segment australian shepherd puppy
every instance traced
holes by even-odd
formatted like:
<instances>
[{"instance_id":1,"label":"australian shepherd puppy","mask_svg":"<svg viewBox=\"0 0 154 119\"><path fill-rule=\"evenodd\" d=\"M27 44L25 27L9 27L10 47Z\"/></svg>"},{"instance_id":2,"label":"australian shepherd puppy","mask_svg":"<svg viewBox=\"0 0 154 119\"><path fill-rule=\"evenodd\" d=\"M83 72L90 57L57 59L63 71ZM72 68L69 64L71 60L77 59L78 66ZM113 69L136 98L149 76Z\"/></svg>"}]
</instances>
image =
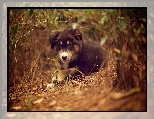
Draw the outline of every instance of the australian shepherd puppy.
<instances>
[{"instance_id":1,"label":"australian shepherd puppy","mask_svg":"<svg viewBox=\"0 0 154 119\"><path fill-rule=\"evenodd\" d=\"M56 66L59 69L57 75L52 78L52 80L53 84L61 82L65 80L68 76L85 75L85 76L91 74L89 73L97 72L102 68L105 66L106 60L106 56L107 54L105 50L99 44L99 43L92 41L93 42L87 41L82 39L82 35L79 29L75 29L69 28L62 31L58 31L54 32L49 36L49 40L51 45L51 49L55 52L55 56L57 56L57 61Z\"/></svg>"}]
</instances>

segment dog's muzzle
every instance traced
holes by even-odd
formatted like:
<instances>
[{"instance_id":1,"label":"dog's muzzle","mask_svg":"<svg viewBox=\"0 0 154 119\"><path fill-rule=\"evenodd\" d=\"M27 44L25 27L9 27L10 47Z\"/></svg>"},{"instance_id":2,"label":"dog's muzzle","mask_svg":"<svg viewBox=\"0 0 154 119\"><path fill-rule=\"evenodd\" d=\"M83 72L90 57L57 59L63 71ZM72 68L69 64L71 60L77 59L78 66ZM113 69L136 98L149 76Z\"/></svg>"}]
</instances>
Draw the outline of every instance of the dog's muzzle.
<instances>
[{"instance_id":1,"label":"dog's muzzle","mask_svg":"<svg viewBox=\"0 0 154 119\"><path fill-rule=\"evenodd\" d=\"M60 53L59 51L59 57L62 62L69 62L71 60L72 54L69 52L65 51L61 51Z\"/></svg>"},{"instance_id":2,"label":"dog's muzzle","mask_svg":"<svg viewBox=\"0 0 154 119\"><path fill-rule=\"evenodd\" d=\"M64 60L67 60L67 56L62 56L63 61Z\"/></svg>"}]
</instances>

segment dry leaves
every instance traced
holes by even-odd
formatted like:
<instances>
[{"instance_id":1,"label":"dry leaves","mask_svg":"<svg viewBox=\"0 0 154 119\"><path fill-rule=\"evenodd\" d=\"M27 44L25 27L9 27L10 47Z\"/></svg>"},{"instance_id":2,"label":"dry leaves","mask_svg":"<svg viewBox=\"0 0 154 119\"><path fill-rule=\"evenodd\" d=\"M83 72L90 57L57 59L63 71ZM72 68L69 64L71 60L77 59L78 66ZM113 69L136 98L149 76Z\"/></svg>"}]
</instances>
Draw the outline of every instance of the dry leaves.
<instances>
[{"instance_id":1,"label":"dry leaves","mask_svg":"<svg viewBox=\"0 0 154 119\"><path fill-rule=\"evenodd\" d=\"M140 92L141 89L137 87L135 88L134 88L126 92L114 92L110 94L110 96L111 98L116 100L119 99L132 95L132 94Z\"/></svg>"},{"instance_id":2,"label":"dry leaves","mask_svg":"<svg viewBox=\"0 0 154 119\"><path fill-rule=\"evenodd\" d=\"M44 99L45 98L41 98L33 102L33 104L37 104L42 102Z\"/></svg>"}]
</instances>

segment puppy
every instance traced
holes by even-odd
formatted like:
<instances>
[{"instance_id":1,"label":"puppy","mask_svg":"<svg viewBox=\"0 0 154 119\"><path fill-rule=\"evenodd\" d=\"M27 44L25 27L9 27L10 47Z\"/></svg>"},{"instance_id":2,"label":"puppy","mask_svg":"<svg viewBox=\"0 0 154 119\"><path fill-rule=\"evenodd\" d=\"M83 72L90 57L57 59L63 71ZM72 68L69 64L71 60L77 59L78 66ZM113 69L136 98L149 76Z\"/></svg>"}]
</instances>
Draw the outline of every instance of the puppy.
<instances>
[{"instance_id":1,"label":"puppy","mask_svg":"<svg viewBox=\"0 0 154 119\"><path fill-rule=\"evenodd\" d=\"M106 52L99 44L99 43L94 42L90 42L82 39L82 35L79 29L75 29L69 28L62 31L57 31L52 33L49 37L51 48L55 53L55 56L56 54L58 60L57 62L57 66L59 69L59 70L56 76L52 78L52 80L53 84L64 81L64 79L70 75L73 76L80 75L89 75L89 74L94 72L98 72L100 68L104 67L106 63L106 57L107 53Z\"/></svg>"}]
</instances>

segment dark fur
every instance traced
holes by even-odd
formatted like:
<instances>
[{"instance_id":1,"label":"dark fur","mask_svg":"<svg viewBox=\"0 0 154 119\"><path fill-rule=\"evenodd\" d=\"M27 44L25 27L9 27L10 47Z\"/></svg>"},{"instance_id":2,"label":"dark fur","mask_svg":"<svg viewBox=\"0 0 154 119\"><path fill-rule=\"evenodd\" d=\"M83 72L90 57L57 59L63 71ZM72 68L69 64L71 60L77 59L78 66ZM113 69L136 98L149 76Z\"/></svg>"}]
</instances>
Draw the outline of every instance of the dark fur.
<instances>
[{"instance_id":1,"label":"dark fur","mask_svg":"<svg viewBox=\"0 0 154 119\"><path fill-rule=\"evenodd\" d=\"M82 39L82 35L79 30L80 29L74 29L74 30L70 28L63 31L59 31L53 32L49 38L50 43L51 45L51 49L53 49L56 53L58 56L59 61L58 62L59 65L61 70L57 77L54 77L53 81L54 80L60 81L67 77L69 74L74 75L76 75L78 72L79 74L78 70L82 72L85 75L89 75L89 74L94 72L98 72L100 68L104 67L104 66L106 62L106 52L98 43L94 42L95 41L89 42L87 41ZM71 56L71 58L69 57L67 62L65 54L69 56ZM71 69L72 67L74 71L67 69ZM67 53L65 52L69 52L69 55ZM64 54L64 56L62 55L60 54ZM66 60L67 63L65 63ZM62 53L60 52L63 51ZM66 71L63 71L64 70Z\"/></svg>"}]
</instances>

